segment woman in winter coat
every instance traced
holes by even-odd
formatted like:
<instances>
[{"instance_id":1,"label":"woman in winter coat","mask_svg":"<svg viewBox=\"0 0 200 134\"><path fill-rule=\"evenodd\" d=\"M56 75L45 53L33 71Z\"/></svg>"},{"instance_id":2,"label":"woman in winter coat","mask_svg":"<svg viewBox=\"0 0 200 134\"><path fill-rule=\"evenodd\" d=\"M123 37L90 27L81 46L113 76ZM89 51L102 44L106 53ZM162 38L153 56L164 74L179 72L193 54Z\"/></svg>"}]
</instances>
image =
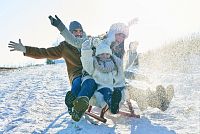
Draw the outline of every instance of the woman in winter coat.
<instances>
[{"instance_id":1,"label":"woman in winter coat","mask_svg":"<svg viewBox=\"0 0 200 134\"><path fill-rule=\"evenodd\" d=\"M127 100L132 99L137 102L138 105L141 110L145 110L148 106L156 108L158 108L163 111L164 111L168 108L171 101L174 95L174 90L173 85L169 85L166 89L161 85L156 86L156 90L150 89L150 88L146 90L137 88L133 86L130 85L130 83L126 85L127 90L124 90L126 95L125 97ZM123 23L116 23L112 25L111 26L107 35L107 40L112 41L113 39L111 38L115 38L114 42L111 42L111 45L112 53L118 57L123 60L124 54L125 53L124 46L124 41L127 37L128 39L129 31L129 26L128 26Z\"/></svg>"}]
</instances>

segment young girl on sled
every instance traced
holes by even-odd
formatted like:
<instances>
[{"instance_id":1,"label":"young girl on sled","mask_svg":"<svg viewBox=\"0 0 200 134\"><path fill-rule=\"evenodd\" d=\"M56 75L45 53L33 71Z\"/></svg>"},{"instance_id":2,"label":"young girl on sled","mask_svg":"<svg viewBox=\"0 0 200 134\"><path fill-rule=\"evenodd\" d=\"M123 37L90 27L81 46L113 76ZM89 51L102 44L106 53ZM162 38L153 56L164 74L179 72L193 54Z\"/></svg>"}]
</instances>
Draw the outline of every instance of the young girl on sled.
<instances>
[{"instance_id":1,"label":"young girl on sled","mask_svg":"<svg viewBox=\"0 0 200 134\"><path fill-rule=\"evenodd\" d=\"M93 56L93 50L89 47L91 47L91 40L88 40L82 44L81 55L81 59L83 67L84 70L94 79L97 84L97 92L94 94L98 95L97 94L104 99L104 100L107 104L111 113L114 114L118 113L119 109L119 104L122 98L122 91L125 87L125 80L123 70L123 65L121 59L112 54L112 52L110 48L110 44L108 44L105 42L100 43L96 48L95 56ZM90 105L87 103L81 103L83 104L79 106L83 109L85 107L82 105ZM76 112L80 114L80 118L84 113L78 111ZM86 98L84 101L89 102ZM85 111L86 109L82 110L79 111Z\"/></svg>"}]
</instances>

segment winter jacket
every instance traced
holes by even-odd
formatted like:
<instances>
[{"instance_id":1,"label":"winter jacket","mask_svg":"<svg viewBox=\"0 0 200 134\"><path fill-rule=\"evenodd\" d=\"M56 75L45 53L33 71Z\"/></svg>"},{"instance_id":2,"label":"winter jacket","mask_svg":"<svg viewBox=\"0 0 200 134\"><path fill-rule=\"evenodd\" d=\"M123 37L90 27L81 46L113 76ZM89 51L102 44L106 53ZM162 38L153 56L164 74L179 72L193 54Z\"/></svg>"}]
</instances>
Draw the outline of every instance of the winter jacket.
<instances>
[{"instance_id":1,"label":"winter jacket","mask_svg":"<svg viewBox=\"0 0 200 134\"><path fill-rule=\"evenodd\" d=\"M37 59L47 58L51 59L55 59L64 58L65 61L67 66L67 70L70 82L76 77L81 75L82 73L82 65L80 59L80 55L81 57L80 51L78 51L78 49L72 46L68 43L65 41L64 41L59 44L59 45L55 47L45 48L39 48L35 47L25 46L26 48L26 53L23 55Z\"/></svg>"},{"instance_id":2,"label":"winter jacket","mask_svg":"<svg viewBox=\"0 0 200 134\"><path fill-rule=\"evenodd\" d=\"M103 73L98 70L94 68L94 60L92 54L93 54L93 50L89 49L86 50L82 49L81 54L81 60L83 67L88 73L88 74L92 76L92 77L98 85L98 86L97 90L102 88L105 87L109 87L112 91L114 87L125 87L125 80L123 70L123 66L121 63L118 70L118 73L117 70L107 73ZM118 60L122 61L120 59L113 55L114 60Z\"/></svg>"}]
</instances>

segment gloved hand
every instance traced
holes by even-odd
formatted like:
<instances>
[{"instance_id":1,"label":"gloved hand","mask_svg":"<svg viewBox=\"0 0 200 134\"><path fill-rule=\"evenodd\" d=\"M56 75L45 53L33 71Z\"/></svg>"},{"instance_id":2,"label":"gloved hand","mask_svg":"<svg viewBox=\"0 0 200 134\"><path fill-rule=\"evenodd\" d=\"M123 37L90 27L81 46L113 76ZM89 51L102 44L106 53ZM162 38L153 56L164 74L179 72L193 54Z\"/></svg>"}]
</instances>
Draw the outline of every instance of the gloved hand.
<instances>
[{"instance_id":1,"label":"gloved hand","mask_svg":"<svg viewBox=\"0 0 200 134\"><path fill-rule=\"evenodd\" d=\"M87 50L91 49L91 39L90 39L86 40L86 41L82 43L82 50Z\"/></svg>"},{"instance_id":2,"label":"gloved hand","mask_svg":"<svg viewBox=\"0 0 200 134\"><path fill-rule=\"evenodd\" d=\"M92 46L96 48L101 42L102 40L99 38L93 38L92 42Z\"/></svg>"},{"instance_id":3,"label":"gloved hand","mask_svg":"<svg viewBox=\"0 0 200 134\"><path fill-rule=\"evenodd\" d=\"M65 26L62 22L57 16L56 14L54 19L50 14L49 18L50 20L52 25L56 27L57 27L60 32L64 30L65 28Z\"/></svg>"},{"instance_id":4,"label":"gloved hand","mask_svg":"<svg viewBox=\"0 0 200 134\"><path fill-rule=\"evenodd\" d=\"M21 44L21 39L19 39L19 43L18 43L11 41L10 42L8 45L9 48L11 48L10 51L19 51L25 53L26 53L26 49L25 46L23 46L22 42Z\"/></svg>"}]
</instances>

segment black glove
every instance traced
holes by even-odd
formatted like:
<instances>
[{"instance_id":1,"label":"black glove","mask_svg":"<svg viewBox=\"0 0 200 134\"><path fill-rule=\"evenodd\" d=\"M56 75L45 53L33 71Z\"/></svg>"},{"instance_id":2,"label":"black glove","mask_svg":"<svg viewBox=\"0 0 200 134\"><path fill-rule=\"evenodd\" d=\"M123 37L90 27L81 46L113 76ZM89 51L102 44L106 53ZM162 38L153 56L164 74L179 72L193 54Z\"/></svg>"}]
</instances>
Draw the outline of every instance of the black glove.
<instances>
[{"instance_id":1,"label":"black glove","mask_svg":"<svg viewBox=\"0 0 200 134\"><path fill-rule=\"evenodd\" d=\"M57 16L56 14L54 19L50 14L49 18L50 20L52 25L56 27L57 27L60 32L64 30L65 28L65 26L62 22Z\"/></svg>"}]
</instances>

